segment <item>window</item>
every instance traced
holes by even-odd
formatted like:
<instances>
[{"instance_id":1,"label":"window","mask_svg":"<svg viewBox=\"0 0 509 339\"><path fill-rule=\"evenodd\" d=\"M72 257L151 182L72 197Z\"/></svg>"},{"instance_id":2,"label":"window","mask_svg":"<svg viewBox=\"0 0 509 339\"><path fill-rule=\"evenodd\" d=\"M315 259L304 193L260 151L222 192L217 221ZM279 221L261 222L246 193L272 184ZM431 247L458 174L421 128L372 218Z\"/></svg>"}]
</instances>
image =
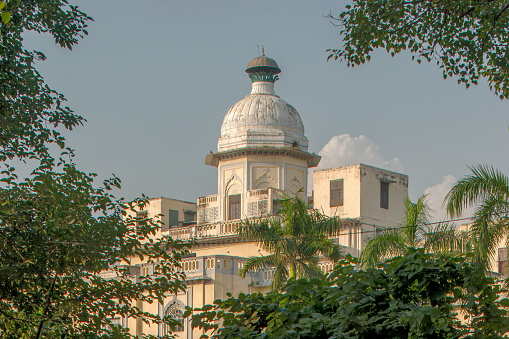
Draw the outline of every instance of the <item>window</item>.
<instances>
[{"instance_id":1,"label":"window","mask_svg":"<svg viewBox=\"0 0 509 339\"><path fill-rule=\"evenodd\" d=\"M381 181L380 184L380 207L386 209L390 208L389 207L389 183Z\"/></svg>"},{"instance_id":2,"label":"window","mask_svg":"<svg viewBox=\"0 0 509 339\"><path fill-rule=\"evenodd\" d=\"M140 275L144 276L148 276L150 273L150 267L148 266L142 266L142 274Z\"/></svg>"},{"instance_id":3,"label":"window","mask_svg":"<svg viewBox=\"0 0 509 339\"><path fill-rule=\"evenodd\" d=\"M343 206L344 202L343 198L344 194L344 180L342 179L338 179L336 180L331 180L330 183L330 207L341 206Z\"/></svg>"},{"instance_id":4,"label":"window","mask_svg":"<svg viewBox=\"0 0 509 339\"><path fill-rule=\"evenodd\" d=\"M188 210L190 211L184 211L184 222L191 222L196 220L196 212L192 211Z\"/></svg>"},{"instance_id":5,"label":"window","mask_svg":"<svg viewBox=\"0 0 509 339\"><path fill-rule=\"evenodd\" d=\"M507 267L507 248L499 248L498 251L498 271L500 274L507 275L508 272Z\"/></svg>"},{"instance_id":6,"label":"window","mask_svg":"<svg viewBox=\"0 0 509 339\"><path fill-rule=\"evenodd\" d=\"M110 325L107 325L103 327L104 329L109 330L113 330L114 326L122 326L122 322L120 317L117 317L113 318L108 319L111 321Z\"/></svg>"},{"instance_id":7,"label":"window","mask_svg":"<svg viewBox=\"0 0 509 339\"><path fill-rule=\"evenodd\" d=\"M147 223L147 221L145 220L148 216L148 212L146 211L138 211L136 214L136 222L137 226L144 225L148 224Z\"/></svg>"},{"instance_id":8,"label":"window","mask_svg":"<svg viewBox=\"0 0 509 339\"><path fill-rule=\"evenodd\" d=\"M213 269L214 267L214 258L207 258L206 261L206 268L209 269Z\"/></svg>"},{"instance_id":9,"label":"window","mask_svg":"<svg viewBox=\"0 0 509 339\"><path fill-rule=\"evenodd\" d=\"M183 311L174 304L174 305L167 308L165 312L164 317L168 317L179 322L180 322L181 326L177 325L174 330L175 331L171 331L171 327L166 324L164 324L163 329L163 335L168 335L175 332L182 332L184 331L184 327Z\"/></svg>"},{"instance_id":10,"label":"window","mask_svg":"<svg viewBox=\"0 0 509 339\"><path fill-rule=\"evenodd\" d=\"M241 196L240 194L236 194L234 195L230 195L228 201L229 209L228 214L229 212L229 220L234 219L240 219L241 217Z\"/></svg>"},{"instance_id":11,"label":"window","mask_svg":"<svg viewBox=\"0 0 509 339\"><path fill-rule=\"evenodd\" d=\"M178 225L178 211L176 210L169 209L169 214L168 212L169 220L169 227L176 226L174 225Z\"/></svg>"},{"instance_id":12,"label":"window","mask_svg":"<svg viewBox=\"0 0 509 339\"><path fill-rule=\"evenodd\" d=\"M279 213L282 208L282 205L279 199L274 199L273 202L272 210L273 214L275 214Z\"/></svg>"}]
</instances>

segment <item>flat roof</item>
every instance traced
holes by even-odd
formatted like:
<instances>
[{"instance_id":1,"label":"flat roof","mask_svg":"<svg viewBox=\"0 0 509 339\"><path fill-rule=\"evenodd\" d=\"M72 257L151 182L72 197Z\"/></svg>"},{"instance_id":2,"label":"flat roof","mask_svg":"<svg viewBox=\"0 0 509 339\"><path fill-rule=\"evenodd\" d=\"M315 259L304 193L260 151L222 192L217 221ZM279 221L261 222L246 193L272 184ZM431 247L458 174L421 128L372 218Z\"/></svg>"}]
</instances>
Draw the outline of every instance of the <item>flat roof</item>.
<instances>
[{"instance_id":1,"label":"flat roof","mask_svg":"<svg viewBox=\"0 0 509 339\"><path fill-rule=\"evenodd\" d=\"M192 204L196 205L196 202L191 202L178 199L163 197L158 197L154 198L150 198L149 200L165 199L181 202L185 203Z\"/></svg>"}]
</instances>

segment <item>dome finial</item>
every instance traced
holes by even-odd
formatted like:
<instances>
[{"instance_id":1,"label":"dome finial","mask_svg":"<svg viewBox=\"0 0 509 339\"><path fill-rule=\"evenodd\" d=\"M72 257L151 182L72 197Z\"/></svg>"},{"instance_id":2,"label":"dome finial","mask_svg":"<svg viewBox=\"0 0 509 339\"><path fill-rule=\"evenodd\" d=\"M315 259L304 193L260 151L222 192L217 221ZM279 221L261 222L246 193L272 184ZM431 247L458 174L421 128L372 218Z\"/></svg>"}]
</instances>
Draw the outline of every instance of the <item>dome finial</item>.
<instances>
[{"instance_id":1,"label":"dome finial","mask_svg":"<svg viewBox=\"0 0 509 339\"><path fill-rule=\"evenodd\" d=\"M262 81L267 81L274 82L278 79L277 74L281 73L281 70L274 59L269 58L265 56L264 50L264 46L262 44L262 55L251 60L247 67L246 71L253 82Z\"/></svg>"}]
</instances>

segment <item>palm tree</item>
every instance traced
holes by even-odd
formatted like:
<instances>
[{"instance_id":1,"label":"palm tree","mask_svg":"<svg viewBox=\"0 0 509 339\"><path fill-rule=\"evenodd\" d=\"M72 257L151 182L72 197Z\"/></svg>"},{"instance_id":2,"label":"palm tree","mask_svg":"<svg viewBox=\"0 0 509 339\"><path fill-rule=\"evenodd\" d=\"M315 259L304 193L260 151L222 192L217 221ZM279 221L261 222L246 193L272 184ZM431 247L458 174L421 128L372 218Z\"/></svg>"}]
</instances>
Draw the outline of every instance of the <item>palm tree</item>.
<instances>
[{"instance_id":1,"label":"palm tree","mask_svg":"<svg viewBox=\"0 0 509 339\"><path fill-rule=\"evenodd\" d=\"M272 217L267 220L256 223L247 222L239 228L238 233L241 237L258 243L262 249L270 254L257 257L250 257L244 266L239 272L240 276L244 277L248 271L268 267L275 267L272 285L272 289L280 289L289 278L300 278L305 277L309 278L318 277L322 274L318 266L319 256L323 255L336 263L342 256L340 246L332 243L328 236L338 235L341 229L339 219L327 217L315 210L308 210L305 202L296 197L281 200L282 208L277 217Z\"/></svg>"},{"instance_id":2,"label":"palm tree","mask_svg":"<svg viewBox=\"0 0 509 339\"><path fill-rule=\"evenodd\" d=\"M497 247L503 238L509 234L509 177L490 166L484 165L479 165L471 168L472 174L464 177L456 183L454 187L448 193L444 201L447 211L451 217L458 217L468 207L476 206L473 218L473 222L470 228L470 235L473 240L474 250L474 260L480 263L488 270L490 263L496 254Z\"/></svg>"},{"instance_id":3,"label":"palm tree","mask_svg":"<svg viewBox=\"0 0 509 339\"><path fill-rule=\"evenodd\" d=\"M466 232L458 231L452 224L444 223L439 223L433 226L431 215L433 211L428 207L425 194L418 199L416 203L412 203L408 197L405 201L405 217L402 223L399 227L384 230L382 234L370 239L362 251L360 259L363 266L370 267L375 267L378 263L395 256L404 255L411 248L424 248L425 252L440 254L447 254L454 255L464 253L469 251L469 244Z\"/></svg>"}]
</instances>

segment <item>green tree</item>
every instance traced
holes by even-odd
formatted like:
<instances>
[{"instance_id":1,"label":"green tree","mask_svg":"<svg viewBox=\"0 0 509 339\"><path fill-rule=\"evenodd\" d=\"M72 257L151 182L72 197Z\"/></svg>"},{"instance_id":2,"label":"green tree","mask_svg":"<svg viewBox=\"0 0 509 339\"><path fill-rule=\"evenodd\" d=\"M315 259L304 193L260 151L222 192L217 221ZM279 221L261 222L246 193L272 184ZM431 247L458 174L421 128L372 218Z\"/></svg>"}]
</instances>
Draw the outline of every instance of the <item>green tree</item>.
<instances>
[{"instance_id":1,"label":"green tree","mask_svg":"<svg viewBox=\"0 0 509 339\"><path fill-rule=\"evenodd\" d=\"M182 253L187 253L190 244L174 240L168 237L155 237L161 223L135 214L146 205L147 199L141 198L129 203L112 195L114 190L120 188L120 180L116 177L106 180L98 187L93 183L97 175L80 172L73 162L73 150L66 147L62 132L83 124L84 119L64 106L65 98L47 85L35 67L34 61L46 59L43 53L23 48L23 34L28 31L51 34L59 46L70 49L87 33L86 28L91 18L66 0L11 0L0 2L2 17L0 25L0 159L2 168L0 175L0 338L131 338L128 330L112 324L112 319L117 317L140 318L146 322L176 326L177 321L143 311L136 307L136 301L161 302L165 293L176 293L184 289L184 274L178 270ZM156 270L153 275L140 277L130 265L132 261L154 263ZM33 170L27 178L20 179L12 162Z\"/></svg>"},{"instance_id":2,"label":"green tree","mask_svg":"<svg viewBox=\"0 0 509 339\"><path fill-rule=\"evenodd\" d=\"M321 214L316 210L308 210L305 202L296 197L281 200L282 207L278 216L256 223L248 221L237 231L242 238L257 242L268 255L256 257L250 257L239 273L243 278L248 271L270 266L275 267L275 273L273 279L272 287L278 289L290 278L313 277L318 277L322 274L318 266L319 256L322 255L336 262L342 256L340 247L330 241L329 236L338 235L342 225L337 218L330 218Z\"/></svg>"},{"instance_id":3,"label":"green tree","mask_svg":"<svg viewBox=\"0 0 509 339\"><path fill-rule=\"evenodd\" d=\"M460 216L465 209L472 206L476 206L473 222L469 230L473 240L475 260L480 262L486 269L490 269L491 261L497 253L497 249L503 238L509 234L509 177L490 166L482 165L471 167L472 174L464 177L458 181L448 193L445 199L446 208L449 214L453 217ZM506 246L509 245L506 241Z\"/></svg>"},{"instance_id":4,"label":"green tree","mask_svg":"<svg viewBox=\"0 0 509 339\"><path fill-rule=\"evenodd\" d=\"M348 66L360 65L370 60L373 50L381 48L394 55L408 49L420 64L422 59L436 62L443 71L444 78L456 76L459 83L465 83L467 88L472 84L477 84L480 77L486 78L490 87L501 99L509 97L509 2L500 0L465 0L445 1L417 0L413 1L401 0L355 0L338 16L329 15L341 29L340 33L343 40L341 47L331 50L329 58L345 60Z\"/></svg>"},{"instance_id":5,"label":"green tree","mask_svg":"<svg viewBox=\"0 0 509 339\"><path fill-rule=\"evenodd\" d=\"M126 331L111 324L112 318L142 318L145 322L163 323L173 326L178 325L173 319L162 319L156 314L145 312L135 307L137 299L148 303L162 302L165 293L176 293L185 289L183 273L177 270L182 253L187 253L188 244L165 237L158 238L154 236L160 225L154 220L142 217L127 217L125 211L135 212L143 207L147 200L141 199L129 204L115 199L110 193L111 189L119 186L119 180L115 178L105 181L103 187L97 188L92 187L93 177L78 171L74 164L63 164L62 172L54 172L51 164L45 169L38 168L33 176L20 183L9 182L8 187L0 190L0 313L0 338L87 338L104 337L127 338L131 337ZM131 260L155 263L155 274L140 278L130 265Z\"/></svg>"},{"instance_id":6,"label":"green tree","mask_svg":"<svg viewBox=\"0 0 509 339\"><path fill-rule=\"evenodd\" d=\"M214 304L203 307L200 313L193 315L192 326L206 329L213 338L287 339L294 338L501 338L509 331L509 319L507 313L508 299L504 299L505 291L492 278L486 277L482 268L460 257L453 258L428 254L421 250L412 250L399 257L392 258L376 269L359 269L355 260L351 258L340 263L328 277L320 279L290 281L281 292L273 291L266 294L241 295L237 298L230 297L226 300L216 300ZM465 317L466 321L462 323L458 317Z\"/></svg>"},{"instance_id":7,"label":"green tree","mask_svg":"<svg viewBox=\"0 0 509 339\"><path fill-rule=\"evenodd\" d=\"M75 6L68 5L66 1L37 0L23 1L10 0L3 9L10 13L10 21L0 25L0 52L2 57L0 61L0 161L16 158L33 158L43 161L47 157L49 144L55 144L64 149L64 139L60 133L62 129L70 130L84 123L83 118L73 113L69 107L64 106L65 99L63 95L50 88L36 69L34 63L38 60L45 60L45 55L41 52L24 49L22 34L28 31L51 34L60 46L71 49L86 33L87 23L92 19Z\"/></svg>"},{"instance_id":8,"label":"green tree","mask_svg":"<svg viewBox=\"0 0 509 339\"><path fill-rule=\"evenodd\" d=\"M381 234L370 239L364 248L361 254L361 261L364 266L370 267L374 267L380 262L392 257L402 255L407 252L410 248L422 248L428 253L437 253L455 255L470 252L470 242L467 233L457 230L454 225L446 223L433 224L431 216L432 212L427 203L425 194L418 199L416 203L412 203L408 198L404 201L405 207L405 216L404 220L399 227L386 229Z\"/></svg>"}]
</instances>

